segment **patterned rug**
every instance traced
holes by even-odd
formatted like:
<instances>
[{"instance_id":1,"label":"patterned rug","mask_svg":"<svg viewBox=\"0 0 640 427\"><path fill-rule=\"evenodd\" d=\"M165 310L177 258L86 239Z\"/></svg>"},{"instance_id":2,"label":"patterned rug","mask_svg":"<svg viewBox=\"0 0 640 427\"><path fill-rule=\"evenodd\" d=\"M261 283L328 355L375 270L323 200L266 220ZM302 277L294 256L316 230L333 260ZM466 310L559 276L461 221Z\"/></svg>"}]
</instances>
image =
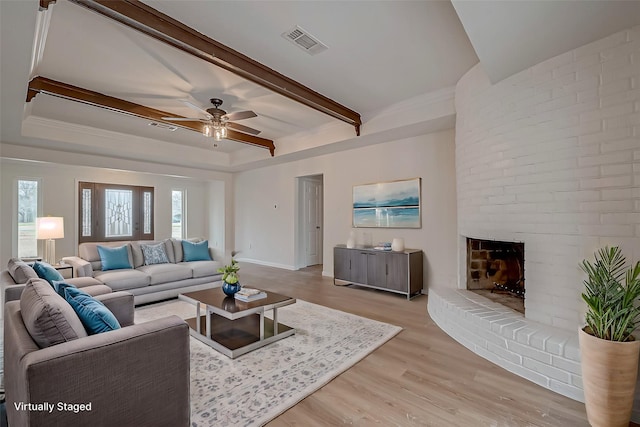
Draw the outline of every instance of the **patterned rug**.
<instances>
[{"instance_id":1,"label":"patterned rug","mask_svg":"<svg viewBox=\"0 0 640 427\"><path fill-rule=\"evenodd\" d=\"M232 360L191 337L191 423L192 427L215 426L252 426L265 424L329 382L397 334L402 328L299 300L295 304L278 309L278 321L296 329L296 334ZM182 301L173 300L136 309L136 324L172 314L185 318L195 316L195 307Z\"/></svg>"}]
</instances>

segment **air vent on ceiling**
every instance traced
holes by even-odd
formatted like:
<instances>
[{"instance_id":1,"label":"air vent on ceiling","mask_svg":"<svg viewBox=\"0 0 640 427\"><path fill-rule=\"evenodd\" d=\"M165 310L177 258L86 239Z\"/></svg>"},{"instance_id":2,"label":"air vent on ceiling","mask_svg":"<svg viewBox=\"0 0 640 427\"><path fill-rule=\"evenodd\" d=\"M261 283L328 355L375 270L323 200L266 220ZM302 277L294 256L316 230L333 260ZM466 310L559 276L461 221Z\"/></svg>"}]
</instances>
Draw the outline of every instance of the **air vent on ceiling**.
<instances>
[{"instance_id":1,"label":"air vent on ceiling","mask_svg":"<svg viewBox=\"0 0 640 427\"><path fill-rule=\"evenodd\" d=\"M282 37L288 40L303 50L311 55L315 55L328 49L328 47L305 30L298 26L296 26L291 29L282 33Z\"/></svg>"},{"instance_id":2,"label":"air vent on ceiling","mask_svg":"<svg viewBox=\"0 0 640 427\"><path fill-rule=\"evenodd\" d=\"M155 122L151 122L147 125L154 127L165 129L166 129L173 132L174 131L178 129L178 127L176 126L171 125L163 123Z\"/></svg>"}]
</instances>

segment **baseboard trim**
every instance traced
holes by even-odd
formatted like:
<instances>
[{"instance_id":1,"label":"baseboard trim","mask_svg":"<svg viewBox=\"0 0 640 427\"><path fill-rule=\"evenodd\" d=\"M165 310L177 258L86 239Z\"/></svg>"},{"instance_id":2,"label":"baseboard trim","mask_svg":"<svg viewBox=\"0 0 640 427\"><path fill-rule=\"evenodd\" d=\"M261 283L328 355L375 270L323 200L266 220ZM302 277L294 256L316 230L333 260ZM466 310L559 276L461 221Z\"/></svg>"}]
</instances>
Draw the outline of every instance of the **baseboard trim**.
<instances>
[{"instance_id":1,"label":"baseboard trim","mask_svg":"<svg viewBox=\"0 0 640 427\"><path fill-rule=\"evenodd\" d=\"M284 269L293 271L298 270L294 267L295 266L282 264L259 260L247 258L235 258L237 261L242 262L246 262L254 264L272 267Z\"/></svg>"}]
</instances>

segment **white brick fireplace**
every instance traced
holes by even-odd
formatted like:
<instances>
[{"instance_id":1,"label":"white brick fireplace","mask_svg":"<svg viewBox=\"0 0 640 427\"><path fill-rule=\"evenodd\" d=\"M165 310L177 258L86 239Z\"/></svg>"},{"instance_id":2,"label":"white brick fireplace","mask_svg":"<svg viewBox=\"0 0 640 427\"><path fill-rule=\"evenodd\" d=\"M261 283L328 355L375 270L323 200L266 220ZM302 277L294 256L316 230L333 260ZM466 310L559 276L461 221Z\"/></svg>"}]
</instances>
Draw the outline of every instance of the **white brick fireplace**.
<instances>
[{"instance_id":1,"label":"white brick fireplace","mask_svg":"<svg viewBox=\"0 0 640 427\"><path fill-rule=\"evenodd\" d=\"M605 245L619 245L629 260L640 260L640 27L634 27L543 62L492 86L479 63L458 82L456 89L456 164L460 270L457 289L437 289L429 294L429 312L437 323L458 340L482 356L542 385L574 398L582 400L577 348L577 330L582 325L585 307L580 297L583 276L577 264L583 259L592 257L595 250ZM499 316L500 309L477 298L466 298L466 238L524 243L526 270L525 317L512 318L509 312ZM484 311L495 311L482 317L489 331L479 342L469 342L463 332L464 319L470 319ZM544 342L530 342L536 331L543 331ZM514 324L518 320L520 329L535 329L525 337ZM460 306L476 311L471 314Z\"/></svg>"}]
</instances>

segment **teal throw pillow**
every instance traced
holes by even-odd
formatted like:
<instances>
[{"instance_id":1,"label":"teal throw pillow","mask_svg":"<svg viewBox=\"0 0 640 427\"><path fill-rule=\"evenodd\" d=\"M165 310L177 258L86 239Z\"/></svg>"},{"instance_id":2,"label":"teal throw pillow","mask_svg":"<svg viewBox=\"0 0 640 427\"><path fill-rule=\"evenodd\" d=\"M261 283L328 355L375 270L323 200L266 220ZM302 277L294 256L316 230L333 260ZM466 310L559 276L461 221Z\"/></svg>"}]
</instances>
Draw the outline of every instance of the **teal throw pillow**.
<instances>
[{"instance_id":1,"label":"teal throw pillow","mask_svg":"<svg viewBox=\"0 0 640 427\"><path fill-rule=\"evenodd\" d=\"M212 260L209 253L208 246L208 239L197 243L190 242L186 240L182 240L182 244L185 262L196 261L205 261Z\"/></svg>"},{"instance_id":2,"label":"teal throw pillow","mask_svg":"<svg viewBox=\"0 0 640 427\"><path fill-rule=\"evenodd\" d=\"M36 261L33 266L34 271L35 271L39 278L45 279L48 282L53 286L53 281L60 281L64 280L63 276L54 268L49 264Z\"/></svg>"},{"instance_id":3,"label":"teal throw pillow","mask_svg":"<svg viewBox=\"0 0 640 427\"><path fill-rule=\"evenodd\" d=\"M84 327L89 335L120 329L121 327L118 321L111 311L103 304L80 289L73 287L67 287L65 290L65 298L72 307L80 319Z\"/></svg>"},{"instance_id":4,"label":"teal throw pillow","mask_svg":"<svg viewBox=\"0 0 640 427\"><path fill-rule=\"evenodd\" d=\"M129 259L127 245L116 247L115 248L97 245L97 247L101 262L103 271L121 269L128 269L132 268Z\"/></svg>"},{"instance_id":5,"label":"teal throw pillow","mask_svg":"<svg viewBox=\"0 0 640 427\"><path fill-rule=\"evenodd\" d=\"M156 245L144 244L140 245L144 258L144 265L161 264L169 262L165 250L164 243L154 244Z\"/></svg>"},{"instance_id":6,"label":"teal throw pillow","mask_svg":"<svg viewBox=\"0 0 640 427\"><path fill-rule=\"evenodd\" d=\"M57 294L58 294L63 298L65 298L65 289L71 287L75 288L76 286L67 283L63 281L53 281L52 285Z\"/></svg>"}]
</instances>

